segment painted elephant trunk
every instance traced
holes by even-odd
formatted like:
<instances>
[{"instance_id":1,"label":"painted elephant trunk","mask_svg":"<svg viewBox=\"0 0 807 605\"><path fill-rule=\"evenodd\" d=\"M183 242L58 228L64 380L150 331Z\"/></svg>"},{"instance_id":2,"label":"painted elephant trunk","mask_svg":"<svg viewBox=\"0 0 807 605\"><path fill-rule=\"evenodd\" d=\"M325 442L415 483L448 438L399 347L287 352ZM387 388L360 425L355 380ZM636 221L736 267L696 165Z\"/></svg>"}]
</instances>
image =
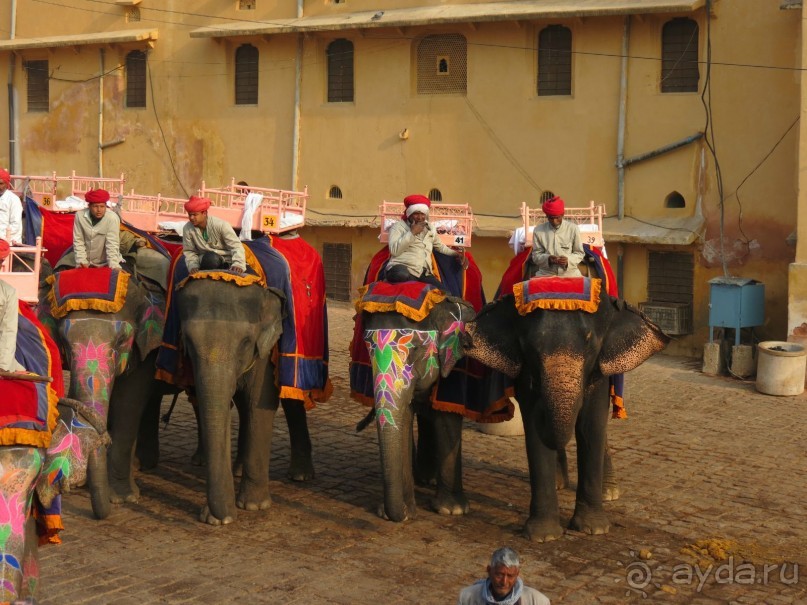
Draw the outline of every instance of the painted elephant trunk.
<instances>
[{"instance_id":1,"label":"painted elephant trunk","mask_svg":"<svg viewBox=\"0 0 807 605\"><path fill-rule=\"evenodd\" d=\"M412 450L412 429L414 418L412 406L404 406L400 415L396 420L397 426L385 426L377 422L378 434L384 491L384 507L383 516L394 522L402 522L414 516L414 502L408 502L409 496L414 491L414 483L411 472Z\"/></svg>"}]
</instances>

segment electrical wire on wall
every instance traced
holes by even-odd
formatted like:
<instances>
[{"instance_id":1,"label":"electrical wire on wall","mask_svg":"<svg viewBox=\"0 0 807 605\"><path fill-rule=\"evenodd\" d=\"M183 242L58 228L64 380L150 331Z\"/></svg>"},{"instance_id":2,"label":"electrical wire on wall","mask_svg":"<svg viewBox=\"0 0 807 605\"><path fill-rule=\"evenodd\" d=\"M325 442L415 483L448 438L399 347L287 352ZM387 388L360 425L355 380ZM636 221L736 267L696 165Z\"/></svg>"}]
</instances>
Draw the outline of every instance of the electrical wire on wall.
<instances>
[{"instance_id":1,"label":"electrical wire on wall","mask_svg":"<svg viewBox=\"0 0 807 605\"><path fill-rule=\"evenodd\" d=\"M156 103L152 78L152 73L149 62L149 53L146 53L146 68L149 80L150 95L151 97L154 116L161 134L164 145L176 180L186 197L190 197L178 174L173 157L157 112Z\"/></svg>"}]
</instances>

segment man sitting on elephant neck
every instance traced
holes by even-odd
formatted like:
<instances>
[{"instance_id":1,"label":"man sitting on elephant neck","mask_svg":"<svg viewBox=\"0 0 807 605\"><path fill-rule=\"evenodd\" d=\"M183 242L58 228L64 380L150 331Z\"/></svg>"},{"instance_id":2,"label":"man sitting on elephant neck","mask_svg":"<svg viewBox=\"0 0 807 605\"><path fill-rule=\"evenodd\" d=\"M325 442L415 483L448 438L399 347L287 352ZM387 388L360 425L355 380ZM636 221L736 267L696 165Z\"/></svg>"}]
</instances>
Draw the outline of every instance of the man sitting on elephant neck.
<instances>
[{"instance_id":1,"label":"man sitting on elephant neck","mask_svg":"<svg viewBox=\"0 0 807 605\"><path fill-rule=\"evenodd\" d=\"M547 221L535 227L533 233L533 244L531 256L532 262L537 268L536 276L580 277L581 273L578 266L585 256L579 229L576 223L564 219L565 209L565 203L560 197L554 196L542 203L542 209L547 217Z\"/></svg>"},{"instance_id":2,"label":"man sitting on elephant neck","mask_svg":"<svg viewBox=\"0 0 807 605\"><path fill-rule=\"evenodd\" d=\"M120 218L113 212L107 212L107 203L111 196L105 189L89 190L84 196L89 208L76 212L73 229L73 246L77 267L103 267L108 266L114 269L120 269L122 260L120 249Z\"/></svg>"},{"instance_id":3,"label":"man sitting on elephant neck","mask_svg":"<svg viewBox=\"0 0 807 605\"><path fill-rule=\"evenodd\" d=\"M403 217L392 226L389 233L389 245L390 257L386 269L386 281L393 283L412 281L418 281L430 284L444 290L443 284L433 274L431 269L432 253L433 249L447 255L456 257L463 269L467 269L469 263L463 252L458 252L445 245L440 239L435 228L427 222L432 201L422 195L409 195L404 200L405 212Z\"/></svg>"},{"instance_id":4,"label":"man sitting on elephant neck","mask_svg":"<svg viewBox=\"0 0 807 605\"><path fill-rule=\"evenodd\" d=\"M507 546L494 551L487 569L488 577L478 581L472 585L465 588L460 593L457 605L486 605L490 604L513 605L550 605L549 599L539 591L524 585L523 581L519 578L520 568L520 561L516 552Z\"/></svg>"},{"instance_id":5,"label":"man sitting on elephant neck","mask_svg":"<svg viewBox=\"0 0 807 605\"><path fill-rule=\"evenodd\" d=\"M246 258L243 246L231 225L222 219L207 214L212 200L192 195L184 207L190 221L183 227L183 252L189 273L193 274L200 270L213 270L230 269L242 275L246 269Z\"/></svg>"}]
</instances>

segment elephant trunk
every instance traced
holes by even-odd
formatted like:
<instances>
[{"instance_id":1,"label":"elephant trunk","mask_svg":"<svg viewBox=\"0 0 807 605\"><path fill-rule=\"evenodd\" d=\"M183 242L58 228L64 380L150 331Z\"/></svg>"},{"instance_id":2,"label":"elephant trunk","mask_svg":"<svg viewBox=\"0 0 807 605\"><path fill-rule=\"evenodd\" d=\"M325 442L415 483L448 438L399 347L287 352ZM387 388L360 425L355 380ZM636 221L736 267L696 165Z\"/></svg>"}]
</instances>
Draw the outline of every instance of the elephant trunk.
<instances>
[{"instance_id":1,"label":"elephant trunk","mask_svg":"<svg viewBox=\"0 0 807 605\"><path fill-rule=\"evenodd\" d=\"M411 405L402 403L402 408L395 411L394 424L381 420L382 416L377 414L377 425L384 492L384 516L393 522L402 522L414 514L414 479L412 473L412 463L413 425L414 415Z\"/></svg>"},{"instance_id":2,"label":"elephant trunk","mask_svg":"<svg viewBox=\"0 0 807 605\"><path fill-rule=\"evenodd\" d=\"M234 515L235 494L231 458L231 401L236 388L236 378L232 370L194 361L196 394L203 449L206 453L207 471L207 502L211 515L222 521Z\"/></svg>"},{"instance_id":3,"label":"elephant trunk","mask_svg":"<svg viewBox=\"0 0 807 605\"><path fill-rule=\"evenodd\" d=\"M107 472L107 447L102 445L91 451L88 458L87 478L90 494L92 507L94 515L97 519L106 519L109 515L111 511L111 495Z\"/></svg>"},{"instance_id":4,"label":"elephant trunk","mask_svg":"<svg viewBox=\"0 0 807 605\"><path fill-rule=\"evenodd\" d=\"M582 404L583 394L583 386L582 381L584 360L579 355L563 352L556 352L542 356L542 376L541 380L542 398L546 403L550 421L551 435L554 443L546 444L556 449L565 448L573 434L578 412Z\"/></svg>"}]
</instances>

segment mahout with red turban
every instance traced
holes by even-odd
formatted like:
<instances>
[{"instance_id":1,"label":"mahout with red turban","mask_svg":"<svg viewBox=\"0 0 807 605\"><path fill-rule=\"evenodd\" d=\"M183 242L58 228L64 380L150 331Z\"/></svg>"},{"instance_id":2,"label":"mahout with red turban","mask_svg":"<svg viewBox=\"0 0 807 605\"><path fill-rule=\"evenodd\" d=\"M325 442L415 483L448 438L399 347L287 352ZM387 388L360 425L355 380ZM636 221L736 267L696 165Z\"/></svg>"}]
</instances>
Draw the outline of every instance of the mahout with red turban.
<instances>
[{"instance_id":1,"label":"mahout with red turban","mask_svg":"<svg viewBox=\"0 0 807 605\"><path fill-rule=\"evenodd\" d=\"M97 189L93 190L91 189L85 193L85 199L88 204L95 204L99 203L104 204L111 198L109 192L103 189Z\"/></svg>"},{"instance_id":2,"label":"mahout with red turban","mask_svg":"<svg viewBox=\"0 0 807 605\"><path fill-rule=\"evenodd\" d=\"M210 199L202 197L196 196L191 196L188 202L185 203L184 206L185 211L189 213L194 212L203 212L207 210L212 203Z\"/></svg>"},{"instance_id":3,"label":"mahout with red turban","mask_svg":"<svg viewBox=\"0 0 807 605\"><path fill-rule=\"evenodd\" d=\"M4 182L8 188L11 188L11 178L9 172L4 169L0 169L0 181Z\"/></svg>"},{"instance_id":4,"label":"mahout with red turban","mask_svg":"<svg viewBox=\"0 0 807 605\"><path fill-rule=\"evenodd\" d=\"M549 217L559 217L564 215L565 211L565 205L564 200L557 196L555 196L543 202L542 207L543 212Z\"/></svg>"},{"instance_id":5,"label":"mahout with red turban","mask_svg":"<svg viewBox=\"0 0 807 605\"><path fill-rule=\"evenodd\" d=\"M10 246L8 242L4 239L0 239L0 261L1 261L8 257L10 253Z\"/></svg>"},{"instance_id":6,"label":"mahout with red turban","mask_svg":"<svg viewBox=\"0 0 807 605\"><path fill-rule=\"evenodd\" d=\"M418 194L410 195L404 198L405 213L405 217L409 218L413 213L418 212L428 214L430 210L431 202L428 197Z\"/></svg>"}]
</instances>

